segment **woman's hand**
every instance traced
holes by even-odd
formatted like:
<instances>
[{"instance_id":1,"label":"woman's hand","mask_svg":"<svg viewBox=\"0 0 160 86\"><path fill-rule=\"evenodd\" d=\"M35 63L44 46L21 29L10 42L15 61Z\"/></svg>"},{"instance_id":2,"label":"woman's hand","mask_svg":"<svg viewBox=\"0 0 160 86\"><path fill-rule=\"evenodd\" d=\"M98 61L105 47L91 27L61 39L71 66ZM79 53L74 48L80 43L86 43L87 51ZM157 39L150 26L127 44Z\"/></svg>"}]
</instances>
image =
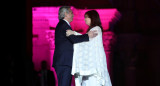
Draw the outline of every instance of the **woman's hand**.
<instances>
[{"instance_id":1,"label":"woman's hand","mask_svg":"<svg viewBox=\"0 0 160 86\"><path fill-rule=\"evenodd\" d=\"M67 31L66 29L66 36L74 35L76 33L73 31L68 29Z\"/></svg>"}]
</instances>

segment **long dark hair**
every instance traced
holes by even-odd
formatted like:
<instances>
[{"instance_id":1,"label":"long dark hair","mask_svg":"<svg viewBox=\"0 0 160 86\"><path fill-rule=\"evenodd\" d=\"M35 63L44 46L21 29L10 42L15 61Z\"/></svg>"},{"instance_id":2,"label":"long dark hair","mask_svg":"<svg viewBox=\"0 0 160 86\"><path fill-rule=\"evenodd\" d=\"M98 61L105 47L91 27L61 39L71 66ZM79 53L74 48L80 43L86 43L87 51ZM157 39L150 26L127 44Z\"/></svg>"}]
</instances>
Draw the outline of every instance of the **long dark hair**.
<instances>
[{"instance_id":1,"label":"long dark hair","mask_svg":"<svg viewBox=\"0 0 160 86\"><path fill-rule=\"evenodd\" d=\"M91 24L88 29L87 32L92 28L96 26L99 26L101 29L103 33L103 30L100 19L98 12L95 10L89 10L91 11L87 11L84 16L87 15L91 20Z\"/></svg>"}]
</instances>

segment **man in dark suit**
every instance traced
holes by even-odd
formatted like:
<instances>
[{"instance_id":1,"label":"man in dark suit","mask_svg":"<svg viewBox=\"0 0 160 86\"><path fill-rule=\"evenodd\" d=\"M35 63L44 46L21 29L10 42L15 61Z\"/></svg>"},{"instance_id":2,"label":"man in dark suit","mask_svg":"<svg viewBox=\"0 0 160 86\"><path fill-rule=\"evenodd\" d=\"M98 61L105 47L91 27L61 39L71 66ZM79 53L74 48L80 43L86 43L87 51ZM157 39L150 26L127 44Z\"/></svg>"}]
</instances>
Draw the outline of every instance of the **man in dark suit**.
<instances>
[{"instance_id":1,"label":"man in dark suit","mask_svg":"<svg viewBox=\"0 0 160 86\"><path fill-rule=\"evenodd\" d=\"M89 41L89 38L92 38L96 36L97 35L94 31L90 32L87 33L89 34L80 35L78 36L74 35L70 35L68 38L66 35L66 30L68 29L72 30L71 25L70 27L70 23L73 19L73 15L74 16L72 11L70 7L68 6L63 6L61 7L60 7L58 16L59 20L59 22L56 27L55 32L55 49L53 59L53 65L52 65L54 68L56 72L58 80L58 86L71 86L72 75L71 74L72 65L73 51L73 45L74 43L78 43L86 41Z\"/></svg>"},{"instance_id":2,"label":"man in dark suit","mask_svg":"<svg viewBox=\"0 0 160 86\"><path fill-rule=\"evenodd\" d=\"M47 68L47 61L43 60L41 63L41 70L39 72L39 76L40 74L39 79L38 81L40 82L35 86L56 86L55 81L55 77L53 71L51 71L51 70Z\"/></svg>"}]
</instances>

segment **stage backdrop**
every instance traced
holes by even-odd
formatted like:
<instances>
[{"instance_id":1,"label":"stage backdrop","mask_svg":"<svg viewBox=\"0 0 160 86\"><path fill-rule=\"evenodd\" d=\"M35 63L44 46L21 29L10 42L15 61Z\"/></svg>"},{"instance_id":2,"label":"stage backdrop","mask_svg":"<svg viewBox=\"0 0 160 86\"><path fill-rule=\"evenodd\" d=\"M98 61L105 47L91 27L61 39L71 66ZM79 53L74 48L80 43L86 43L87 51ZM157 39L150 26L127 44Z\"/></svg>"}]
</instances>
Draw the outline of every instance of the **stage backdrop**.
<instances>
[{"instance_id":1,"label":"stage backdrop","mask_svg":"<svg viewBox=\"0 0 160 86\"><path fill-rule=\"evenodd\" d=\"M55 46L54 45L54 36L55 28L59 20L58 19L58 13L59 7L33 7L32 10L32 35L33 33L32 44L33 54L32 61L34 64L34 68L37 72L38 71L41 69L41 65L40 64L42 60L46 60L48 64L48 68L54 72L54 74L56 74L54 70L54 68L52 68L52 62L54 51ZM102 26L104 30L103 37L103 42L106 54L107 64L107 66L110 74L111 71L110 66L111 68L110 59L110 40L112 40L114 34L111 32L106 30L110 29L109 28L109 23L115 16L116 11L117 13L117 9L94 9L97 10L100 16L101 22L102 22ZM71 21L71 25L72 29L83 34L86 33L88 27L85 23L84 18L84 13L89 10L92 10L90 9L77 9L73 7L71 7L73 11L74 17L72 23ZM73 78L72 86L74 86L74 80Z\"/></svg>"}]
</instances>

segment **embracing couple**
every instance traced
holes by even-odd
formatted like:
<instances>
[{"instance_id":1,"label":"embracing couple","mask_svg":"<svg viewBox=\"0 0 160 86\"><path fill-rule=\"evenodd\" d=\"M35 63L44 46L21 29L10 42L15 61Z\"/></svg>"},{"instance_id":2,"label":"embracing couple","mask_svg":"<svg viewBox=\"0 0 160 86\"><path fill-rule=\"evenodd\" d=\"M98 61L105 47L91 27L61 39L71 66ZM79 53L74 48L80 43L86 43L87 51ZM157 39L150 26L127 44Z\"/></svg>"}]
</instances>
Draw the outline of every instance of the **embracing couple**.
<instances>
[{"instance_id":1,"label":"embracing couple","mask_svg":"<svg viewBox=\"0 0 160 86\"><path fill-rule=\"evenodd\" d=\"M56 27L55 32L55 49L53 59L53 66L56 72L58 80L58 86L71 86L72 74L75 78L75 82L76 86L112 86L110 79L110 78L107 67L105 51L104 50L102 38L102 33L103 27L102 29L101 23L98 12L95 10L91 10L86 12L84 16L85 18L85 23L89 26L88 30L86 34L81 34L75 31L73 31L70 25L70 22L72 22L74 16L72 11L70 7L68 6L63 6L59 8L58 16L59 20L59 22Z\"/></svg>"}]
</instances>

